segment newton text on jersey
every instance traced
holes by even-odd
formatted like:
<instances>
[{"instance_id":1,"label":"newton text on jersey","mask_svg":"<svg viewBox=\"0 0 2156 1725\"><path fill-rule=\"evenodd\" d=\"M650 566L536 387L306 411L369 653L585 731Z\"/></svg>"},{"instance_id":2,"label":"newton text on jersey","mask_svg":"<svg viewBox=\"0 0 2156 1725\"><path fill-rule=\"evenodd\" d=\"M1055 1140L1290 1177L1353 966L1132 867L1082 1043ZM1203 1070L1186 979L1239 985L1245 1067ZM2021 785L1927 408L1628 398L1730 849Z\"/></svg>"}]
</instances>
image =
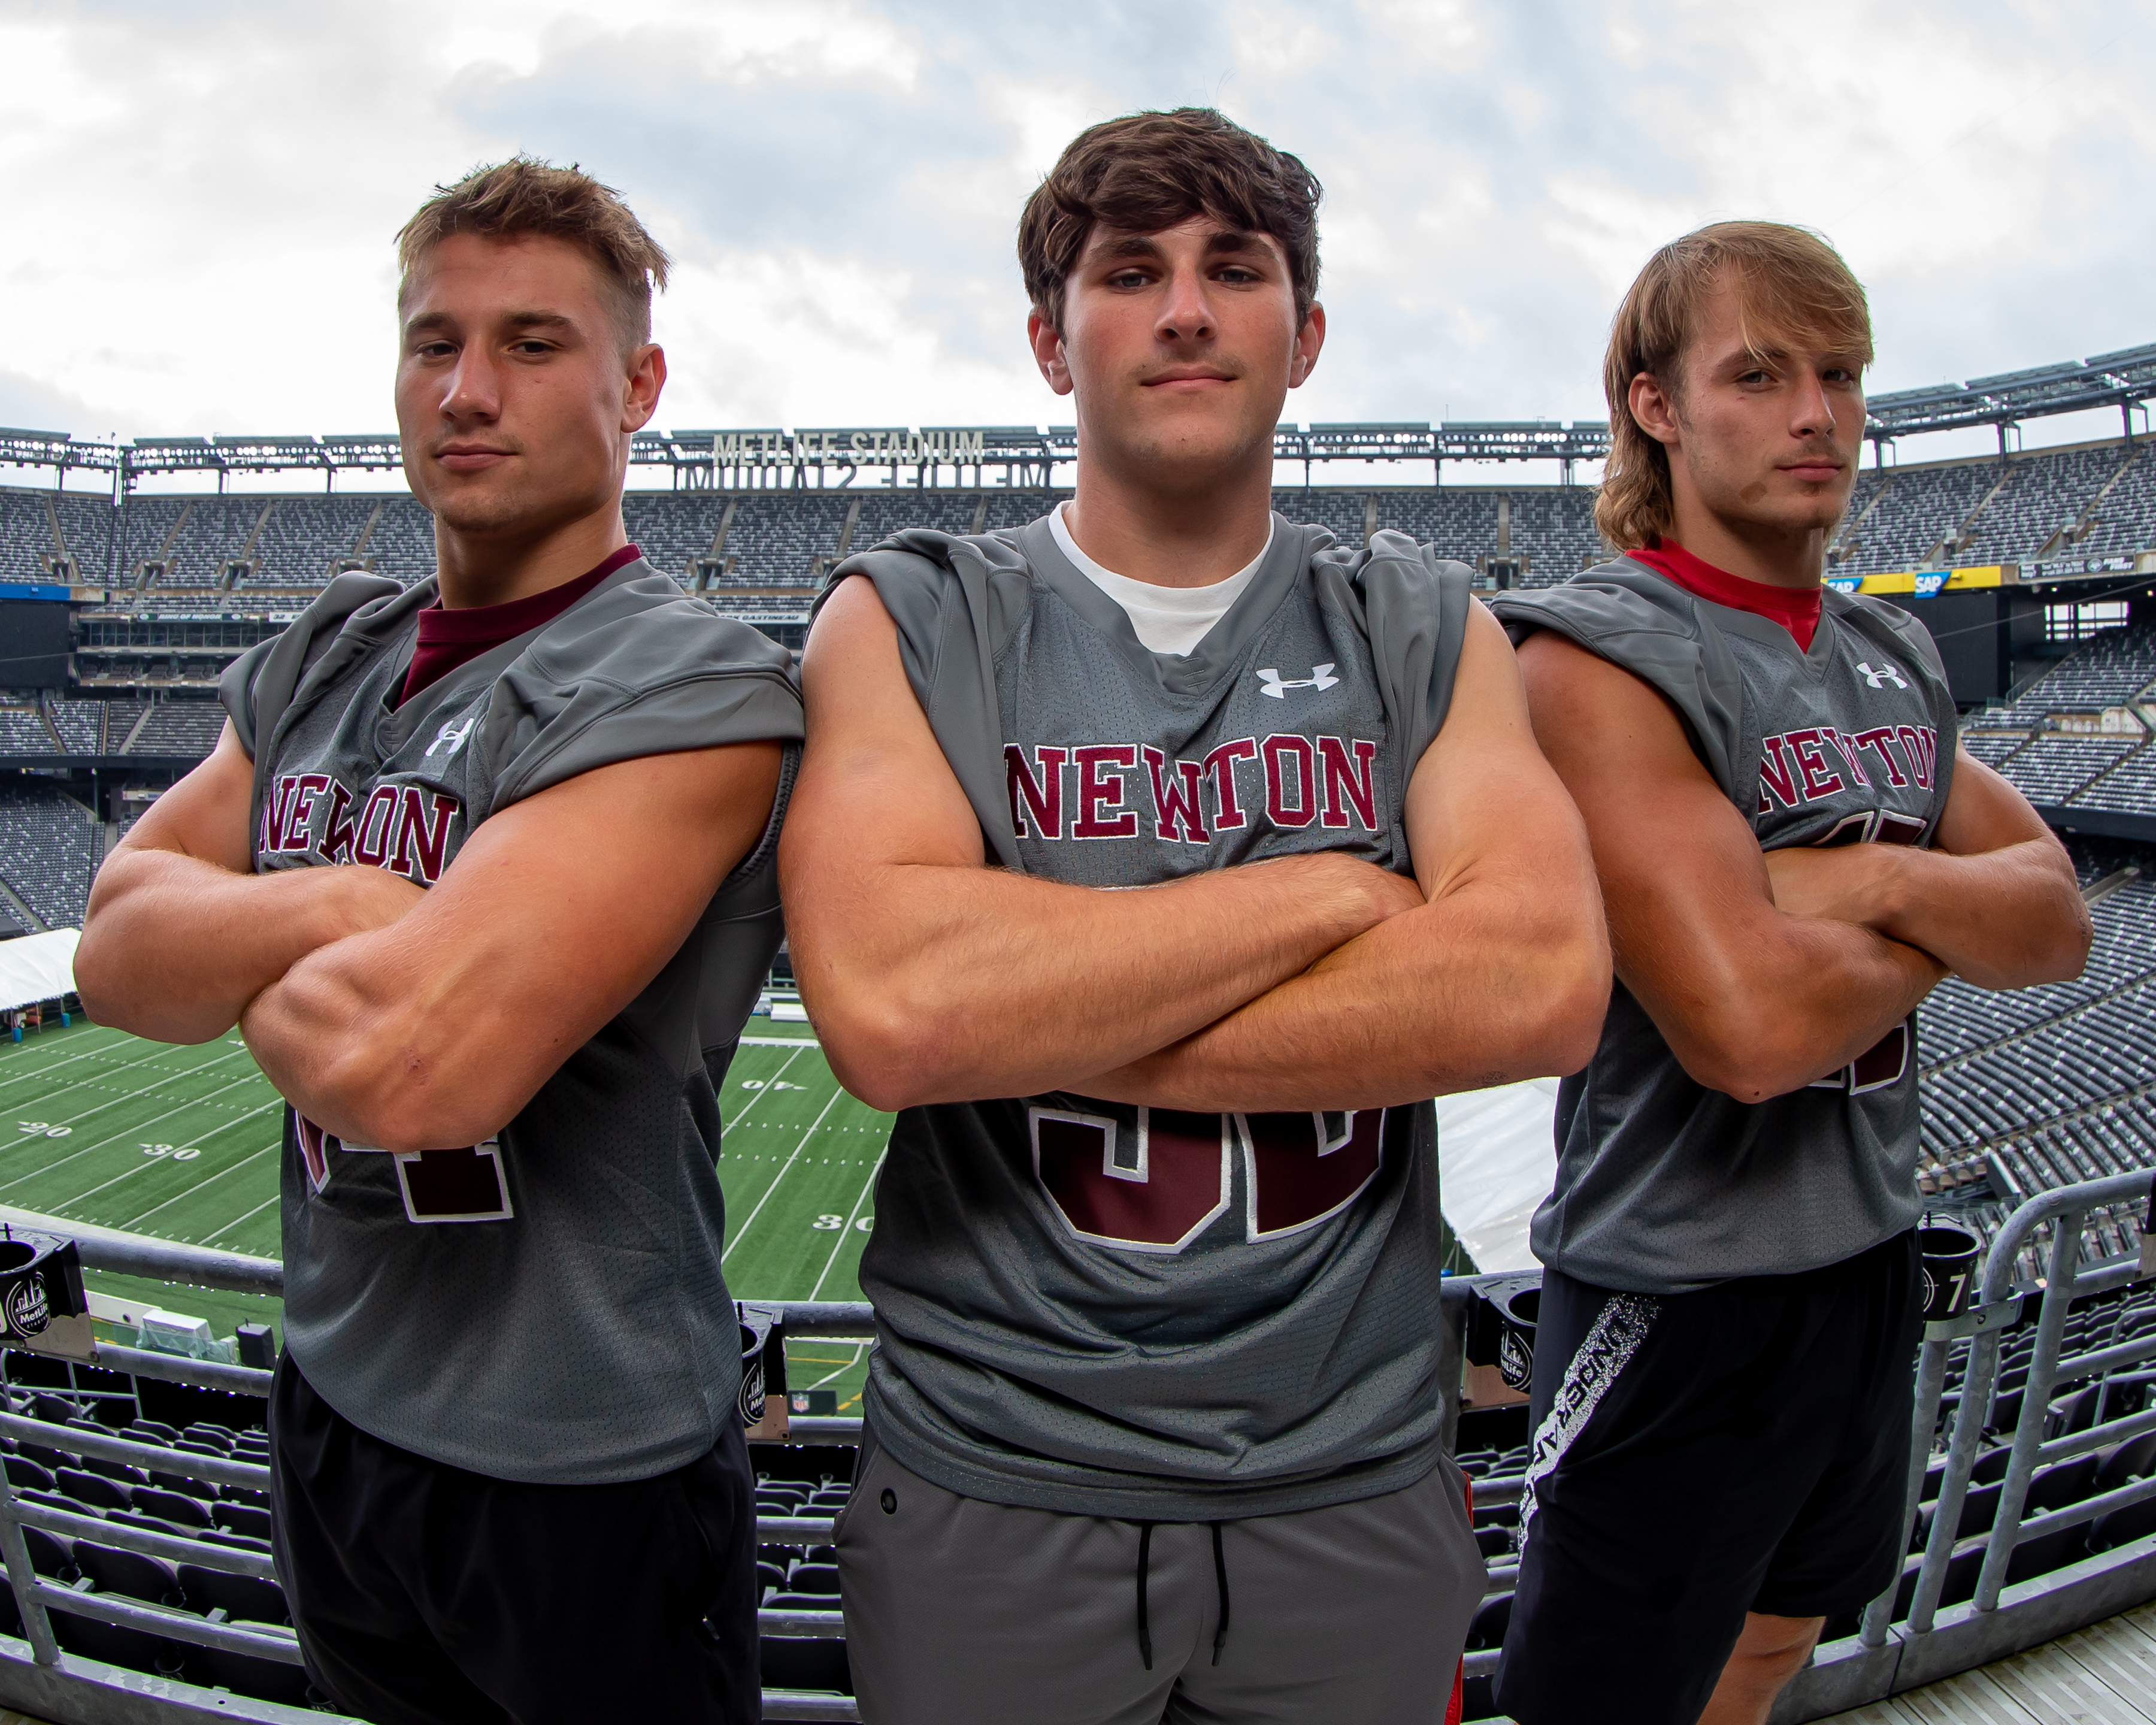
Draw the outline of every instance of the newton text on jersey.
<instances>
[{"instance_id":1,"label":"newton text on jersey","mask_svg":"<svg viewBox=\"0 0 2156 1725\"><path fill-rule=\"evenodd\" d=\"M326 773L308 773L278 776L264 797L257 850L261 856L309 855L326 864L356 863L387 869L422 886L434 885L444 867L451 823L461 807L454 798L418 786L377 785L362 802L355 792Z\"/></svg>"},{"instance_id":2,"label":"newton text on jersey","mask_svg":"<svg viewBox=\"0 0 2156 1725\"><path fill-rule=\"evenodd\" d=\"M1019 838L1109 839L1139 837L1139 798L1149 791L1152 834L1158 841L1207 845L1216 832L1242 829L1260 811L1274 827L1380 829L1372 770L1379 744L1360 738L1277 733L1261 740L1249 736L1219 744L1199 761L1172 760L1157 747L1128 743L1034 747L1031 762L1020 745L1005 744L1007 784L1014 828Z\"/></svg>"}]
</instances>

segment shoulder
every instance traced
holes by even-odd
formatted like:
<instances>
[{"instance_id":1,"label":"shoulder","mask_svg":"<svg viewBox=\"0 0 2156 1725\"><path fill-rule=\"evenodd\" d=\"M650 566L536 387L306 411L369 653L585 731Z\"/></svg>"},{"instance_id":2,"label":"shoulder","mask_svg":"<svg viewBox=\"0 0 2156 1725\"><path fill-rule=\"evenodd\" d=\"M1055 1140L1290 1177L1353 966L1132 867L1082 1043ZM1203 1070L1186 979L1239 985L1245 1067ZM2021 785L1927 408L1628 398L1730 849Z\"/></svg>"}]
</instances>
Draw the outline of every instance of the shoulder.
<instances>
[{"instance_id":1,"label":"shoulder","mask_svg":"<svg viewBox=\"0 0 2156 1725\"><path fill-rule=\"evenodd\" d=\"M219 694L243 749L251 757L255 753L258 731L274 729L276 715L290 700L304 674L347 629L403 616L429 602L434 588L431 579L409 589L393 579L359 572L339 573L280 634L251 648L229 665L220 680ZM265 701L271 710L265 715L261 710Z\"/></svg>"},{"instance_id":2,"label":"shoulder","mask_svg":"<svg viewBox=\"0 0 2156 1725\"><path fill-rule=\"evenodd\" d=\"M1593 651L1632 636L1666 637L1674 641L1698 641L1709 632L1700 606L1690 593L1654 571L1626 557L1620 557L1585 571L1553 588L1502 592L1490 599L1490 607L1517 642L1539 629L1562 634Z\"/></svg>"},{"instance_id":3,"label":"shoulder","mask_svg":"<svg viewBox=\"0 0 2156 1725\"><path fill-rule=\"evenodd\" d=\"M866 577L905 644L910 669L929 671L941 655L942 639L953 626L967 624L992 651L1000 646L1031 601L1034 577L1024 544L1025 529L978 535L955 535L925 528L901 531L837 565L815 603L814 614L820 616L834 593L855 576Z\"/></svg>"},{"instance_id":4,"label":"shoulder","mask_svg":"<svg viewBox=\"0 0 2156 1725\"><path fill-rule=\"evenodd\" d=\"M740 620L722 615L708 601L685 592L669 577L644 567L625 580L603 587L575 604L543 629L512 669L562 684L603 681L629 690L649 690L675 680L741 678L793 682L792 657L785 648Z\"/></svg>"},{"instance_id":5,"label":"shoulder","mask_svg":"<svg viewBox=\"0 0 2156 1725\"><path fill-rule=\"evenodd\" d=\"M506 668L488 695L480 753L490 763L494 809L596 768L642 757L757 742L798 742L804 734L798 678L788 649L648 569L599 589L565 611Z\"/></svg>"}]
</instances>

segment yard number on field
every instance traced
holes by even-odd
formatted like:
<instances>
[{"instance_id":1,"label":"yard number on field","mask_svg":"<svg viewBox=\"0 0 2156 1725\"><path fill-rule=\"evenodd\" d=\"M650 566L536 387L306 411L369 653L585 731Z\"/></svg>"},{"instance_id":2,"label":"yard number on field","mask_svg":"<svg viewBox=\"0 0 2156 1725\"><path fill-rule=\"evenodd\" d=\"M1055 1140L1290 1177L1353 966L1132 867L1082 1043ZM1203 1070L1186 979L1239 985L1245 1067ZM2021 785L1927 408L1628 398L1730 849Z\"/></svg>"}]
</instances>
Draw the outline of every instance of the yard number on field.
<instances>
[{"instance_id":1,"label":"yard number on field","mask_svg":"<svg viewBox=\"0 0 2156 1725\"><path fill-rule=\"evenodd\" d=\"M198 1147L178 1147L165 1143L142 1143L141 1147L144 1154L152 1157L169 1157L175 1161L183 1162L196 1158L201 1153Z\"/></svg>"},{"instance_id":2,"label":"yard number on field","mask_svg":"<svg viewBox=\"0 0 2156 1725\"><path fill-rule=\"evenodd\" d=\"M52 1125L43 1122L19 1121L18 1131L25 1135L41 1136L57 1138L69 1135L73 1128L65 1125Z\"/></svg>"},{"instance_id":3,"label":"yard number on field","mask_svg":"<svg viewBox=\"0 0 2156 1725\"><path fill-rule=\"evenodd\" d=\"M807 1086L783 1081L765 1081L755 1079L743 1080L741 1087L752 1090L760 1090L767 1087L779 1091L803 1091Z\"/></svg>"},{"instance_id":4,"label":"yard number on field","mask_svg":"<svg viewBox=\"0 0 2156 1725\"><path fill-rule=\"evenodd\" d=\"M810 1224L813 1229L827 1231L840 1231L846 1226L844 1219L834 1214L826 1214L817 1216ZM859 1231L868 1232L871 1230L874 1219L870 1216L863 1216L855 1220L855 1226Z\"/></svg>"}]
</instances>

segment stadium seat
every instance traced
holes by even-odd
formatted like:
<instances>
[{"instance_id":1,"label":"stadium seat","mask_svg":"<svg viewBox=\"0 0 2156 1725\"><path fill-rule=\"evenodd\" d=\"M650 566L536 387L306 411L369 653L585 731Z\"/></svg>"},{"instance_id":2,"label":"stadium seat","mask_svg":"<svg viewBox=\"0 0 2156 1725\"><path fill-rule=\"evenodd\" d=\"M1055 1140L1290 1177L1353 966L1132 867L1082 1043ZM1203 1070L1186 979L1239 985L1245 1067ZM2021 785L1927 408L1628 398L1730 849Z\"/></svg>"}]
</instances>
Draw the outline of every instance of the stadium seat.
<instances>
[{"instance_id":1,"label":"stadium seat","mask_svg":"<svg viewBox=\"0 0 2156 1725\"><path fill-rule=\"evenodd\" d=\"M150 1483L148 1472L129 1464L95 1456L85 1456L81 1466L85 1471L99 1473L131 1487Z\"/></svg>"},{"instance_id":2,"label":"stadium seat","mask_svg":"<svg viewBox=\"0 0 2156 1725\"><path fill-rule=\"evenodd\" d=\"M818 1593L806 1593L789 1589L774 1594L764 1602L763 1609L829 1611L839 1609L836 1596Z\"/></svg>"},{"instance_id":3,"label":"stadium seat","mask_svg":"<svg viewBox=\"0 0 2156 1725\"><path fill-rule=\"evenodd\" d=\"M230 1459L228 1449L197 1439L183 1435L174 1441L172 1447L181 1451L221 1460Z\"/></svg>"},{"instance_id":4,"label":"stadium seat","mask_svg":"<svg viewBox=\"0 0 2156 1725\"><path fill-rule=\"evenodd\" d=\"M113 1625L55 1609L49 1615L59 1645L69 1653L136 1671L172 1678L181 1676L187 1668L187 1650L184 1645L140 1630Z\"/></svg>"},{"instance_id":5,"label":"stadium seat","mask_svg":"<svg viewBox=\"0 0 2156 1725\"><path fill-rule=\"evenodd\" d=\"M146 1485L134 1488L132 1507L184 1527L205 1528L213 1525L211 1509L196 1497Z\"/></svg>"},{"instance_id":6,"label":"stadium seat","mask_svg":"<svg viewBox=\"0 0 2156 1725\"><path fill-rule=\"evenodd\" d=\"M2082 1501L2093 1494L2099 1464L2097 1455L2092 1454L2054 1463L2038 1469L2032 1477L2024 1511L2025 1518L2041 1511L2056 1510Z\"/></svg>"},{"instance_id":7,"label":"stadium seat","mask_svg":"<svg viewBox=\"0 0 2156 1725\"><path fill-rule=\"evenodd\" d=\"M2087 1554L2087 1527L2074 1525L2017 1543L2009 1559L2005 1574L2005 1584L2010 1585L2047 1574L2078 1560Z\"/></svg>"},{"instance_id":8,"label":"stadium seat","mask_svg":"<svg viewBox=\"0 0 2156 1725\"><path fill-rule=\"evenodd\" d=\"M52 1471L24 1455L8 1455L5 1461L7 1477L11 1484L18 1488L27 1487L50 1491L56 1489L56 1477Z\"/></svg>"},{"instance_id":9,"label":"stadium seat","mask_svg":"<svg viewBox=\"0 0 2156 1725\"><path fill-rule=\"evenodd\" d=\"M208 1530L194 1536L204 1543L220 1545L267 1554L272 1551L270 1542L264 1538L231 1532Z\"/></svg>"},{"instance_id":10,"label":"stadium seat","mask_svg":"<svg viewBox=\"0 0 2156 1725\"><path fill-rule=\"evenodd\" d=\"M252 1505L221 1501L211 1507L209 1518L218 1527L228 1532L266 1539L271 1536L272 1518L269 1510Z\"/></svg>"},{"instance_id":11,"label":"stadium seat","mask_svg":"<svg viewBox=\"0 0 2156 1725\"><path fill-rule=\"evenodd\" d=\"M181 1435L192 1440L213 1443L228 1454L236 1443L238 1433L233 1429L210 1422L197 1421L187 1426Z\"/></svg>"},{"instance_id":12,"label":"stadium seat","mask_svg":"<svg viewBox=\"0 0 2156 1725\"><path fill-rule=\"evenodd\" d=\"M169 1445L180 1435L176 1429L159 1421L137 1417L121 1435L143 1441Z\"/></svg>"},{"instance_id":13,"label":"stadium seat","mask_svg":"<svg viewBox=\"0 0 2156 1725\"><path fill-rule=\"evenodd\" d=\"M59 1488L66 1496L99 1509L124 1509L132 1507L129 1488L107 1476L65 1466L57 1472Z\"/></svg>"},{"instance_id":14,"label":"stadium seat","mask_svg":"<svg viewBox=\"0 0 2156 1725\"><path fill-rule=\"evenodd\" d=\"M2107 1492L2156 1471L2156 1431L2099 1452L2096 1489L2098 1493Z\"/></svg>"},{"instance_id":15,"label":"stadium seat","mask_svg":"<svg viewBox=\"0 0 2156 1725\"><path fill-rule=\"evenodd\" d=\"M2110 1512L2096 1519L2087 1532L2091 1549L2097 1551L2109 1550L2156 1533L2156 1498L2148 1498Z\"/></svg>"},{"instance_id":16,"label":"stadium seat","mask_svg":"<svg viewBox=\"0 0 2156 1725\"><path fill-rule=\"evenodd\" d=\"M47 1445L28 1441L18 1442L15 1452L36 1462L50 1471L55 1471L62 1466L74 1466L77 1458Z\"/></svg>"},{"instance_id":17,"label":"stadium seat","mask_svg":"<svg viewBox=\"0 0 2156 1725\"><path fill-rule=\"evenodd\" d=\"M2001 1445L1979 1451L1973 1465L1970 1478L1972 1485L1990 1484L2003 1481L2010 1462L2011 1445Z\"/></svg>"},{"instance_id":18,"label":"stadium seat","mask_svg":"<svg viewBox=\"0 0 2156 1725\"><path fill-rule=\"evenodd\" d=\"M33 1569L42 1577L71 1583L79 1574L72 1553L72 1543L43 1528L24 1527L23 1531Z\"/></svg>"},{"instance_id":19,"label":"stadium seat","mask_svg":"<svg viewBox=\"0 0 2156 1725\"><path fill-rule=\"evenodd\" d=\"M1502 1645L1508 1625L1515 1594L1508 1591L1491 1595L1481 1603L1474 1615L1466 1645L1469 1651L1495 1650Z\"/></svg>"},{"instance_id":20,"label":"stadium seat","mask_svg":"<svg viewBox=\"0 0 2156 1725\"><path fill-rule=\"evenodd\" d=\"M787 1585L787 1574L784 1566L771 1563L759 1558L757 1566L760 1594L767 1595L774 1591L785 1591Z\"/></svg>"},{"instance_id":21,"label":"stadium seat","mask_svg":"<svg viewBox=\"0 0 2156 1725\"><path fill-rule=\"evenodd\" d=\"M212 1686L227 1688L237 1694L295 1707L311 1706L311 1692L304 1668L216 1648L199 1647L192 1650L203 1681Z\"/></svg>"},{"instance_id":22,"label":"stadium seat","mask_svg":"<svg viewBox=\"0 0 2156 1725\"><path fill-rule=\"evenodd\" d=\"M803 1563L793 1566L787 1578L787 1590L795 1594L834 1598L840 1593L839 1572L836 1564Z\"/></svg>"},{"instance_id":23,"label":"stadium seat","mask_svg":"<svg viewBox=\"0 0 2156 1725\"><path fill-rule=\"evenodd\" d=\"M229 1620L276 1624L290 1623L289 1606L280 1585L273 1580L238 1574L193 1564L181 1564L176 1572L189 1609L205 1614L220 1609Z\"/></svg>"},{"instance_id":24,"label":"stadium seat","mask_svg":"<svg viewBox=\"0 0 2156 1725\"><path fill-rule=\"evenodd\" d=\"M1475 1535L1479 1549L1486 1559L1509 1556L1513 1550L1511 1529L1499 1526L1477 1527Z\"/></svg>"},{"instance_id":25,"label":"stadium seat","mask_svg":"<svg viewBox=\"0 0 2156 1725\"><path fill-rule=\"evenodd\" d=\"M267 1491L259 1491L247 1487L226 1485L217 1487L217 1494L223 1501L259 1507L266 1511L272 1507L270 1495Z\"/></svg>"},{"instance_id":26,"label":"stadium seat","mask_svg":"<svg viewBox=\"0 0 2156 1725\"><path fill-rule=\"evenodd\" d=\"M761 1640L759 1651L762 1685L767 1688L819 1691L851 1695L853 1689L844 1642L834 1640L802 1640L766 1637Z\"/></svg>"},{"instance_id":27,"label":"stadium seat","mask_svg":"<svg viewBox=\"0 0 2156 1725\"><path fill-rule=\"evenodd\" d=\"M59 1491L47 1491L35 1488L26 1488L19 1491L18 1495L25 1501L41 1503L73 1513L101 1517L105 1512L97 1507L67 1496Z\"/></svg>"},{"instance_id":28,"label":"stadium seat","mask_svg":"<svg viewBox=\"0 0 2156 1725\"><path fill-rule=\"evenodd\" d=\"M215 1501L218 1495L216 1486L185 1476L152 1469L150 1472L150 1483L165 1491L181 1493L207 1502Z\"/></svg>"},{"instance_id":29,"label":"stadium seat","mask_svg":"<svg viewBox=\"0 0 2156 1725\"><path fill-rule=\"evenodd\" d=\"M187 1603L174 1568L161 1559L82 1539L75 1543L74 1558L77 1568L94 1582L98 1590L151 1603L177 1608Z\"/></svg>"}]
</instances>

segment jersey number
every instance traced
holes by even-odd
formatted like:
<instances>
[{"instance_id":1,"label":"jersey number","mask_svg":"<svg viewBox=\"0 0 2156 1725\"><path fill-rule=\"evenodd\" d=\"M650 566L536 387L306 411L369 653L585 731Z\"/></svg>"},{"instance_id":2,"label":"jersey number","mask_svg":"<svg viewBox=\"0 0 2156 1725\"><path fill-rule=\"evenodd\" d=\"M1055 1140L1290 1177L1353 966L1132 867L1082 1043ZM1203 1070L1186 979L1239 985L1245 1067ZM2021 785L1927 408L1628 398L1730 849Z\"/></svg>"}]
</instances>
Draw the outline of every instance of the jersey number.
<instances>
[{"instance_id":1,"label":"jersey number","mask_svg":"<svg viewBox=\"0 0 2156 1725\"><path fill-rule=\"evenodd\" d=\"M1253 1242L1291 1235L1333 1215L1365 1190L1381 1166L1385 1110L1341 1113L1197 1114L1140 1106L1134 1129L1105 1116L1034 1107L1028 1111L1035 1174L1071 1234L1082 1240L1127 1250L1178 1254L1230 1206L1234 1159L1240 1153L1246 1169L1245 1238Z\"/></svg>"}]
</instances>

